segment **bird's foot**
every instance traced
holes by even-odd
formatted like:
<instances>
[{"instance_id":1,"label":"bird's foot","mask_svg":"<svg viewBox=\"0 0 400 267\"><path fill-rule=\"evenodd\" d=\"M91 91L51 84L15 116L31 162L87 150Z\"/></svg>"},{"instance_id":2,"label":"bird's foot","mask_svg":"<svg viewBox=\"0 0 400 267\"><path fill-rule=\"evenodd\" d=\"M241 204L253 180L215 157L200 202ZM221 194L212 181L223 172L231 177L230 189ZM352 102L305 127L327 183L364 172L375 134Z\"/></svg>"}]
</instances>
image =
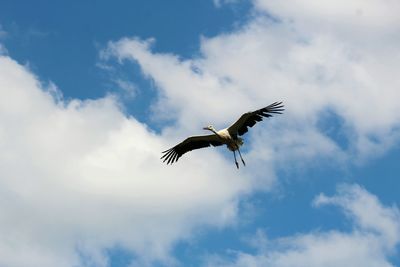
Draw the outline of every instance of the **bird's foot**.
<instances>
[{"instance_id":1,"label":"bird's foot","mask_svg":"<svg viewBox=\"0 0 400 267\"><path fill-rule=\"evenodd\" d=\"M237 169L239 169L239 165L238 162L235 162Z\"/></svg>"},{"instance_id":2,"label":"bird's foot","mask_svg":"<svg viewBox=\"0 0 400 267\"><path fill-rule=\"evenodd\" d=\"M245 162L242 158L242 162L244 166L246 166Z\"/></svg>"}]
</instances>

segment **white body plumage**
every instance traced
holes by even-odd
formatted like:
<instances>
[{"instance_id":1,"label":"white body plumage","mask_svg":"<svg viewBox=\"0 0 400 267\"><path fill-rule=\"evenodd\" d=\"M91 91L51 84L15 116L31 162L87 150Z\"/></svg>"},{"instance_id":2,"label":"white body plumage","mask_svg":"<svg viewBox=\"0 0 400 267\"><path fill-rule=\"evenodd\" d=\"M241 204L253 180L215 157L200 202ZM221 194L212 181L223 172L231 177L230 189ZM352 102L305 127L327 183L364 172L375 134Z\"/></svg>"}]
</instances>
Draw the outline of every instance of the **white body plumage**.
<instances>
[{"instance_id":1,"label":"white body plumage","mask_svg":"<svg viewBox=\"0 0 400 267\"><path fill-rule=\"evenodd\" d=\"M212 125L208 125L210 126L203 128L203 129L212 131L215 134L219 137L224 144L226 144L227 148L231 151L235 151L239 149L243 144L243 139L239 137L233 138L235 137L232 137L227 128L217 131L216 131Z\"/></svg>"}]
</instances>

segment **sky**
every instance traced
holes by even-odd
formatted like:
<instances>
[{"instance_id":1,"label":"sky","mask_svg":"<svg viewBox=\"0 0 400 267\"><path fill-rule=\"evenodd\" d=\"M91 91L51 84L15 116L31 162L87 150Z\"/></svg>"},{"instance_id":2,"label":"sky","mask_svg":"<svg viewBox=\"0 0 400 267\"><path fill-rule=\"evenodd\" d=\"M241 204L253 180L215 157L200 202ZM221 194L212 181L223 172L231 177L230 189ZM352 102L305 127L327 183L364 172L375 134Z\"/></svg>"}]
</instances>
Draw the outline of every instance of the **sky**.
<instances>
[{"instance_id":1,"label":"sky","mask_svg":"<svg viewBox=\"0 0 400 267\"><path fill-rule=\"evenodd\" d=\"M0 266L15 267L139 267L242 267L246 266L299 267L379 267L400 266L400 163L400 78L398 74L400 67L400 2L396 0L313 1L309 0L244 0L50 1L0 0ZM236 169L232 153L223 147L196 150L184 155L177 163L168 166L160 160L161 153L191 135L204 134L202 127L212 124L217 128L227 127L242 113L264 107L276 101L283 101L286 112L260 122L246 134L242 153L247 165Z\"/></svg>"}]
</instances>

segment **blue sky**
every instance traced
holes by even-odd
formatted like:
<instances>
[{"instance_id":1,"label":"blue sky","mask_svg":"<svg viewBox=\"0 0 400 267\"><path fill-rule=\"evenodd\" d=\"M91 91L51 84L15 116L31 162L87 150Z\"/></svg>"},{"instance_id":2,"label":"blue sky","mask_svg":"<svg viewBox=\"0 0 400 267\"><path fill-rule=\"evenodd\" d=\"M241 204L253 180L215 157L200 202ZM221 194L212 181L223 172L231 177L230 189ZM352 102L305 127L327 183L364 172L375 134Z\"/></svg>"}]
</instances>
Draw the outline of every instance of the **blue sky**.
<instances>
[{"instance_id":1,"label":"blue sky","mask_svg":"<svg viewBox=\"0 0 400 267\"><path fill-rule=\"evenodd\" d=\"M272 266L400 266L399 155L400 125L399 80L396 70L400 67L398 3L375 0L350 2L328 1L324 5L311 1L230 0L180 1L85 1L15 1L1 0L0 5L0 193L0 266L188 266L211 267ZM243 112L265 106L275 101L284 101L286 112L258 124L245 137L244 155L247 165L236 171L231 153L222 148L195 151L185 155L174 165L166 166L159 160L160 152L191 135L202 133L201 127L212 123L218 128L227 126Z\"/></svg>"}]
</instances>

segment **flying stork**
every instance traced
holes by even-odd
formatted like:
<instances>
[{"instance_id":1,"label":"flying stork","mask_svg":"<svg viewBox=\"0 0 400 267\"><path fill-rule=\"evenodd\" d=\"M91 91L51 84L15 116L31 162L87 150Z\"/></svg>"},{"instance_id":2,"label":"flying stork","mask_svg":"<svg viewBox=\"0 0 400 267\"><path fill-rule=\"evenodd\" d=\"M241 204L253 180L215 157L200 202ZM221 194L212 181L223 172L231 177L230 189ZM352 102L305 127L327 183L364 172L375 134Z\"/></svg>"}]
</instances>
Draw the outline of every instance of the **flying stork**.
<instances>
[{"instance_id":1,"label":"flying stork","mask_svg":"<svg viewBox=\"0 0 400 267\"><path fill-rule=\"evenodd\" d=\"M257 122L262 121L263 117L272 117L273 114L281 114L284 109L282 102L274 102L273 104L255 111L244 113L237 121L227 128L217 131L215 129L212 125L202 128L213 132L213 134L207 135L191 136L175 146L162 152L164 155L160 158L169 165L177 161L182 155L191 150L212 146L220 146L225 144L229 150L233 152L236 167L239 169L239 165L236 159L236 151L238 151L239 155L244 166L245 166L245 162L243 159L239 148L243 143L243 139L239 137L243 135L247 132L249 127L253 127Z\"/></svg>"}]
</instances>

